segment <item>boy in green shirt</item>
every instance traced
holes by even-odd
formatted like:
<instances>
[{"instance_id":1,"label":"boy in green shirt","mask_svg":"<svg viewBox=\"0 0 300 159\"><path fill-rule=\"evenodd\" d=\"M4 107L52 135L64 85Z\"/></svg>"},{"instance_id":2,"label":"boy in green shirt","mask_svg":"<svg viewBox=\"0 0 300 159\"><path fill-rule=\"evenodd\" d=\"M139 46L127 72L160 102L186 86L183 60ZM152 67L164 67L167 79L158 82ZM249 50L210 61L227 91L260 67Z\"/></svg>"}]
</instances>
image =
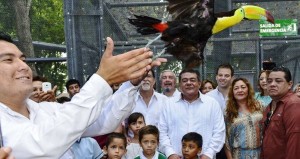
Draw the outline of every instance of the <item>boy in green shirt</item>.
<instances>
[{"instance_id":1,"label":"boy in green shirt","mask_svg":"<svg viewBox=\"0 0 300 159\"><path fill-rule=\"evenodd\" d=\"M152 125L148 125L144 127L139 131L139 143L143 150L142 153L138 154L140 155L134 158L135 159L167 159L166 156L161 153L157 151L157 149L159 141L159 131L157 127Z\"/></svg>"}]
</instances>

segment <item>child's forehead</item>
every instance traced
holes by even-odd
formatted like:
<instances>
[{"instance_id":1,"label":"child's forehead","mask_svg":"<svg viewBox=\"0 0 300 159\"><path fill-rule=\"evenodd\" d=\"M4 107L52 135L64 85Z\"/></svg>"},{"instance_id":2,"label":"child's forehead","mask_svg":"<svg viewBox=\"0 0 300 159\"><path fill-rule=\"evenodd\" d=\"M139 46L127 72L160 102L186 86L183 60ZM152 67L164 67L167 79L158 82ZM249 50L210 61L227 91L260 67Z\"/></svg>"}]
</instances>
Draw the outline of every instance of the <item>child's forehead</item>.
<instances>
[{"instance_id":1,"label":"child's forehead","mask_svg":"<svg viewBox=\"0 0 300 159\"><path fill-rule=\"evenodd\" d=\"M142 138L144 140L157 140L158 139L158 135L154 134L144 134Z\"/></svg>"},{"instance_id":2,"label":"child's forehead","mask_svg":"<svg viewBox=\"0 0 300 159\"><path fill-rule=\"evenodd\" d=\"M118 145L124 145L125 143L124 139L118 138L113 138L110 144L108 145L113 145L111 144Z\"/></svg>"},{"instance_id":3,"label":"child's forehead","mask_svg":"<svg viewBox=\"0 0 300 159\"><path fill-rule=\"evenodd\" d=\"M187 142L187 140L183 140L182 143L183 144L195 144L196 146L196 142L192 140L188 140Z\"/></svg>"},{"instance_id":4,"label":"child's forehead","mask_svg":"<svg viewBox=\"0 0 300 159\"><path fill-rule=\"evenodd\" d=\"M145 122L144 117L142 116L139 116L139 117L135 119L137 120L133 120L128 124L132 124L138 122Z\"/></svg>"},{"instance_id":5,"label":"child's forehead","mask_svg":"<svg viewBox=\"0 0 300 159\"><path fill-rule=\"evenodd\" d=\"M137 122L139 120L140 122L141 120L144 121L144 118L141 116L137 118Z\"/></svg>"}]
</instances>

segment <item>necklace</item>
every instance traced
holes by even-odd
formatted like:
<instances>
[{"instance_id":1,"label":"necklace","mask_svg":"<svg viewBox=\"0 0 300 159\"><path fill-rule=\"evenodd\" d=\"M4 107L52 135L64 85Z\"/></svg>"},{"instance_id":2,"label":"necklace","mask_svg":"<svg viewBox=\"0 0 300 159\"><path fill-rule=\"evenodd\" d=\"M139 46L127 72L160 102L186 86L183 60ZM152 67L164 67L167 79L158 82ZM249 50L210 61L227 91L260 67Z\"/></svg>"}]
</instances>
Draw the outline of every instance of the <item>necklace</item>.
<instances>
[{"instance_id":1,"label":"necklace","mask_svg":"<svg viewBox=\"0 0 300 159\"><path fill-rule=\"evenodd\" d=\"M277 107L277 103L273 101L272 102L270 106L270 111L267 113L267 117L264 123L265 123L265 127L269 127L268 126L273 115Z\"/></svg>"}]
</instances>

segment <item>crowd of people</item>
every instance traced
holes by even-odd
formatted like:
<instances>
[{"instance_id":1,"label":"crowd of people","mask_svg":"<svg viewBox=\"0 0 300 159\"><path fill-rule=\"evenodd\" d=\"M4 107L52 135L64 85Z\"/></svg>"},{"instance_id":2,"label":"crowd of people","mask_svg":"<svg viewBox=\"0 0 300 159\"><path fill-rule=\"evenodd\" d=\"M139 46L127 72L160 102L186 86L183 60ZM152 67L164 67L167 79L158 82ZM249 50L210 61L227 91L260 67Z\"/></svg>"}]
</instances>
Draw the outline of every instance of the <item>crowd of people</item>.
<instances>
[{"instance_id":1,"label":"crowd of people","mask_svg":"<svg viewBox=\"0 0 300 159\"><path fill-rule=\"evenodd\" d=\"M298 150L300 146L300 86L293 84L290 70L284 67L275 67L270 70L261 70L258 79L258 92L254 92L254 88L246 78L234 76L234 70L230 64L220 64L216 70L215 75L216 84L210 80L201 80L201 74L195 69L183 69L178 76L171 70L165 70L160 73L159 81L155 81L155 73L152 68L161 65L166 59L151 60L153 53L148 49L143 48L130 51L116 56L112 56L113 48L113 39L107 38L107 46L96 73L89 78L83 86L75 79L70 79L65 83L69 97L56 97L56 86L47 91L43 91L42 84L48 80L44 77L33 76L30 68L25 62L26 58L6 34L0 33L0 130L1 140L0 159L15 158L41 158L80 159L84 158L99 159L213 159L246 159L250 158L275 159L296 159L300 154ZM162 91L155 90L155 84L161 84Z\"/></svg>"}]
</instances>

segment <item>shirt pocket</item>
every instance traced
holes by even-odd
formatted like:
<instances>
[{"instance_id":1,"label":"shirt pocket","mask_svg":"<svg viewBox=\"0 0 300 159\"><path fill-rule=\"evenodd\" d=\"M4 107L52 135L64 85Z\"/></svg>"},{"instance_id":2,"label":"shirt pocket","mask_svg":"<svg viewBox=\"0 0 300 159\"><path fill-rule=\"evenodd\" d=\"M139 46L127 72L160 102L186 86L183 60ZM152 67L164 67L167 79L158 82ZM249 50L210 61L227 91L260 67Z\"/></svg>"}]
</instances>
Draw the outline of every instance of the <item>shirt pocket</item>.
<instances>
[{"instance_id":1,"label":"shirt pocket","mask_svg":"<svg viewBox=\"0 0 300 159\"><path fill-rule=\"evenodd\" d=\"M277 113L273 115L270 122L270 128L267 129L270 129L275 136L279 135L280 136L285 136L285 128L283 122L282 115L281 113Z\"/></svg>"}]
</instances>

